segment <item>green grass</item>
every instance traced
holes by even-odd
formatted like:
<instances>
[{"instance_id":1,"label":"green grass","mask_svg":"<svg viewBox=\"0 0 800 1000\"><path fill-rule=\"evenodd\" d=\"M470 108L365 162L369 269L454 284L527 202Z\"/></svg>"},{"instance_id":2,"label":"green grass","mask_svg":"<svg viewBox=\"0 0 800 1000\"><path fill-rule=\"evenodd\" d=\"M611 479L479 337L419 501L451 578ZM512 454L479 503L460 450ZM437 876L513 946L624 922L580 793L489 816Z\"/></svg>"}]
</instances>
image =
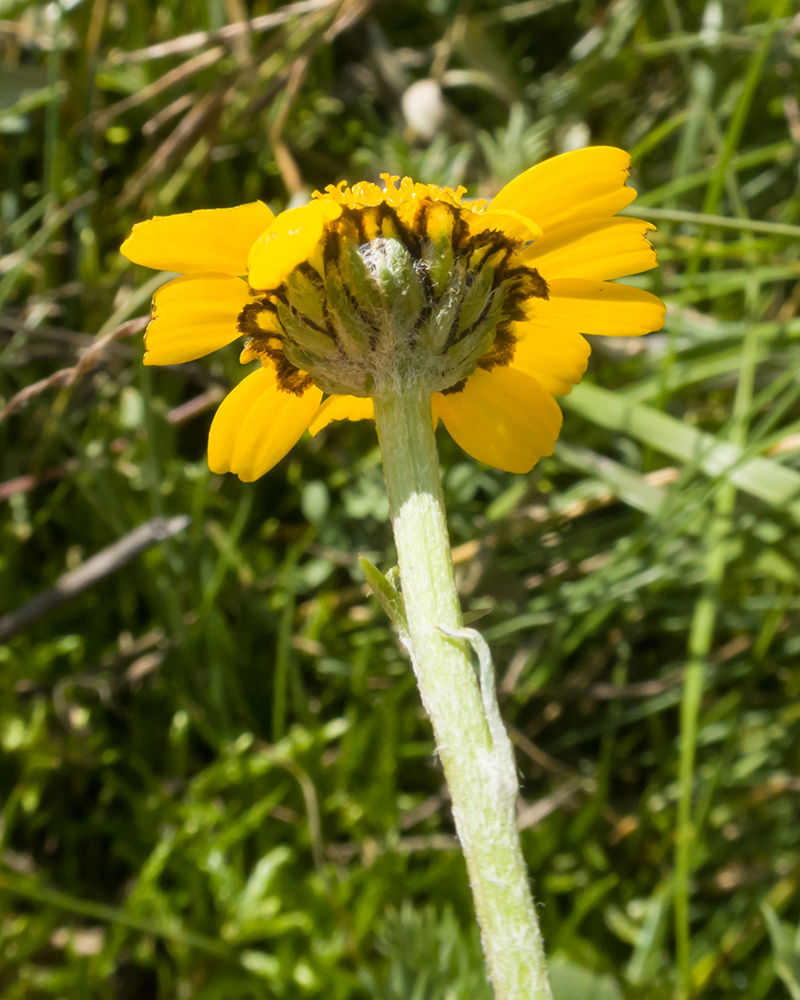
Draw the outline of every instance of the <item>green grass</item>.
<instances>
[{"instance_id":1,"label":"green grass","mask_svg":"<svg viewBox=\"0 0 800 1000\"><path fill-rule=\"evenodd\" d=\"M660 270L634 279L670 303L666 330L638 343L597 342L587 381L564 400L565 426L557 453L524 478L480 467L439 434L462 600L491 644L521 770L523 835L559 1000L800 997L800 831L796 804L800 764L800 405L800 228L797 9L777 1L405 0L276 6L235 0L0 4L0 409L26 388L0 424L0 616L53 586L66 573L151 518L189 514L188 529L151 547L0 646L0 992L10 1000L263 1000L479 1000L487 996L463 863L455 846L448 799L410 670L379 604L367 595L359 554L385 570L394 559L374 428L342 423L301 444L268 476L251 486L207 472L204 443L215 403L240 374L234 347L201 364L145 370L136 322L87 357L91 344L146 313L156 279L117 254L131 225L146 216L265 198L275 210L327 183L401 172L486 195L527 166L575 141L618 144L634 152L635 211L659 224ZM431 142L414 135L399 110L405 87L429 74L442 81L449 113ZM214 35L238 17L276 14L249 33Z\"/></svg>"}]
</instances>

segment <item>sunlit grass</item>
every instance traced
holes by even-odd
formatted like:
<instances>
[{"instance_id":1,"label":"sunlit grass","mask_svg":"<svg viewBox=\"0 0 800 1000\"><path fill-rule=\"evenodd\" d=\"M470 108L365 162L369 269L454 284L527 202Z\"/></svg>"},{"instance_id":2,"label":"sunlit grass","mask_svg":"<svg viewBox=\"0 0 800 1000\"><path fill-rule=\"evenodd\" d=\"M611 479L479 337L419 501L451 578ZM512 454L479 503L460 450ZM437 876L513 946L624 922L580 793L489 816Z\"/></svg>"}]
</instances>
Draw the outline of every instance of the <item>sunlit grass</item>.
<instances>
[{"instance_id":1,"label":"sunlit grass","mask_svg":"<svg viewBox=\"0 0 800 1000\"><path fill-rule=\"evenodd\" d=\"M21 606L149 519L189 514L191 526L103 576L1 646L0 992L9 999L146 997L473 1000L480 995L480 951L429 726L380 608L366 595L358 554L385 570L394 562L374 428L344 423L303 444L257 485L211 476L204 462L207 426L221 394L240 374L233 348L207 366L144 370L137 324L157 283L116 253L131 224L150 215L263 198L277 209L332 181L395 171L489 195L530 161L577 142L610 143L633 150L637 212L659 224L660 272L635 279L670 303L666 331L640 343L597 344L588 381L565 400L565 429L557 453L525 478L479 468L442 435L440 445L462 599L495 649L504 716L510 721L523 780L523 846L536 881L558 998L791 997L800 990L794 946L800 859L795 803L798 785L800 422L798 407L800 228L798 68L795 11L780 2L681 3L407 0L387 5L302 3L287 7L198 0L181 4L99 3L4 5L0 227L0 408L12 404L0 428L0 616ZM407 86L428 75L443 81L444 113L431 140L415 135L399 109ZM250 33L225 27L242 14L262 18ZM102 350L86 356L96 338L120 331Z\"/></svg>"}]
</instances>

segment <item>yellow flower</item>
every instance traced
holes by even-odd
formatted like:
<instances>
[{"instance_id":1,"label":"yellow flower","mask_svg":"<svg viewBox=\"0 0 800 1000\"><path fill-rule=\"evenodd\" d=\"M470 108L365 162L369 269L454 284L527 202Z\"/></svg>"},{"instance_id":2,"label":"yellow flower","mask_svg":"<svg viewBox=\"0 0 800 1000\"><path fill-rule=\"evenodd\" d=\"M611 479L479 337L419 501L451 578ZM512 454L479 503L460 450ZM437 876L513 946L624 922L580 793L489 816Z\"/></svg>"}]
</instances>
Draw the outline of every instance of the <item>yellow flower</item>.
<instances>
[{"instance_id":1,"label":"yellow flower","mask_svg":"<svg viewBox=\"0 0 800 1000\"><path fill-rule=\"evenodd\" d=\"M568 393L584 373L591 348L582 334L629 336L662 328L664 304L650 293L610 281L655 267L657 257L647 238L649 222L615 216L636 197L626 183L631 158L613 147L594 147L558 155L528 170L507 184L491 202L463 202L464 192L383 176L385 188L371 183L330 186L307 205L275 215L263 203L156 218L136 225L121 250L132 262L183 274L157 290L146 338L145 364L173 364L193 360L244 336L243 362L260 362L222 402L211 426L208 461L214 472L232 471L248 482L263 475L286 454L307 428L315 435L333 420L372 418L372 397L386 379L419 378L431 395L433 421L441 420L458 444L473 457L503 470L525 472L552 450L561 426L561 412L553 397Z\"/></svg>"}]
</instances>

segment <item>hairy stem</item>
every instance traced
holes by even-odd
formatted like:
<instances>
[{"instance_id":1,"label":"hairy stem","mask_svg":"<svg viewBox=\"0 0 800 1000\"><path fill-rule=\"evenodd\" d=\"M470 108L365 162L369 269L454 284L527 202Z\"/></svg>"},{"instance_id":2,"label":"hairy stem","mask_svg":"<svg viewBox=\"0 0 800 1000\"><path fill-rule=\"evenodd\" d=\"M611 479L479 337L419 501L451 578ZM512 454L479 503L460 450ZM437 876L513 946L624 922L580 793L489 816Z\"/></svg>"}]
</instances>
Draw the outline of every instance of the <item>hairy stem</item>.
<instances>
[{"instance_id":1,"label":"hairy stem","mask_svg":"<svg viewBox=\"0 0 800 1000\"><path fill-rule=\"evenodd\" d=\"M488 652L482 647L480 681L474 665L469 642L478 636L464 629L454 580L429 395L412 377L383 386L374 396L375 416L380 441L408 625L407 642L423 703L432 723L436 744L448 782L457 832L464 852L489 971L497 1000L551 1000L544 953L515 820L517 781L513 750L498 715Z\"/></svg>"}]
</instances>

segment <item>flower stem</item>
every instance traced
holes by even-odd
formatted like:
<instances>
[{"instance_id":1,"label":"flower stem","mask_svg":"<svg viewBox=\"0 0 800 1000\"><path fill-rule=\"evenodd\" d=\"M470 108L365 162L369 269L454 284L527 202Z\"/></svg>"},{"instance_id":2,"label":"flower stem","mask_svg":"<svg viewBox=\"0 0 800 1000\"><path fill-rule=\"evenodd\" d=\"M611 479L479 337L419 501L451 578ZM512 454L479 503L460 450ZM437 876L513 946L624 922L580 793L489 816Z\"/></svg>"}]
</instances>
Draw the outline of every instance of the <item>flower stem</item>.
<instances>
[{"instance_id":1,"label":"flower stem","mask_svg":"<svg viewBox=\"0 0 800 1000\"><path fill-rule=\"evenodd\" d=\"M464 630L453 573L429 394L412 376L383 385L374 396L375 413L396 544L408 628L407 643L424 705L433 726L437 748L449 787L456 828L466 859L489 972L497 1000L552 1000L544 953L515 820L517 779L512 748L498 713L488 651L476 633ZM481 664L480 682L472 662L469 641L478 645Z\"/></svg>"}]
</instances>

